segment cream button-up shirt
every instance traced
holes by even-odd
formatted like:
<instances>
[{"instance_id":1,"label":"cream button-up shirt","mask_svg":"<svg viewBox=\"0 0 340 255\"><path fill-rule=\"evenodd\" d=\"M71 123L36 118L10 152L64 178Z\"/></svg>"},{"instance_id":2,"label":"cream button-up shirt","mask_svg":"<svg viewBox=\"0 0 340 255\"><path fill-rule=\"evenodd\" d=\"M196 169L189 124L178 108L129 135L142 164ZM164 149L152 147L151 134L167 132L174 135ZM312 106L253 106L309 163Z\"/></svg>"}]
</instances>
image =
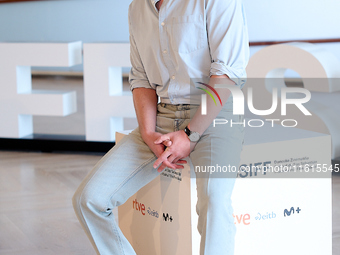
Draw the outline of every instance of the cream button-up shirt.
<instances>
[{"instance_id":1,"label":"cream button-up shirt","mask_svg":"<svg viewBox=\"0 0 340 255\"><path fill-rule=\"evenodd\" d=\"M129 24L132 66L129 78L130 89L141 87L155 89L162 102L174 104L181 104L200 103L200 97L202 90L196 89L192 79L200 79L207 80L212 75L228 75L241 89L244 84L246 77L245 69L249 58L249 43L245 11L241 0L164 0L159 12L155 5L159 1L149 0L134 0L129 6Z\"/></svg>"}]
</instances>

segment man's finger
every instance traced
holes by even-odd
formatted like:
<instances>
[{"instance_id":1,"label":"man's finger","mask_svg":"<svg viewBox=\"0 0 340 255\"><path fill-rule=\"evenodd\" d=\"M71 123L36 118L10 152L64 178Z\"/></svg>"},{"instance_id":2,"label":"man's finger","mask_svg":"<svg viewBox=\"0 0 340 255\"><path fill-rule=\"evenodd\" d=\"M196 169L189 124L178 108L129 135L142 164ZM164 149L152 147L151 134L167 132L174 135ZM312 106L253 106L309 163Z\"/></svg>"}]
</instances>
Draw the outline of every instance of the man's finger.
<instances>
[{"instance_id":1,"label":"man's finger","mask_svg":"<svg viewBox=\"0 0 340 255\"><path fill-rule=\"evenodd\" d=\"M172 156L171 154L169 158L168 156L168 161L174 164L185 164L188 162L185 160L181 159L181 157L179 156L176 157L176 155L175 157L173 153Z\"/></svg>"},{"instance_id":2,"label":"man's finger","mask_svg":"<svg viewBox=\"0 0 340 255\"><path fill-rule=\"evenodd\" d=\"M163 163L157 170L158 172L162 172L166 167L167 166Z\"/></svg>"},{"instance_id":3,"label":"man's finger","mask_svg":"<svg viewBox=\"0 0 340 255\"><path fill-rule=\"evenodd\" d=\"M172 163L177 164L187 164L187 161L182 159L179 157L175 158L172 162Z\"/></svg>"},{"instance_id":4,"label":"man's finger","mask_svg":"<svg viewBox=\"0 0 340 255\"><path fill-rule=\"evenodd\" d=\"M172 141L170 140L165 140L164 142L163 140L163 145L164 145L168 147L172 145Z\"/></svg>"},{"instance_id":5,"label":"man's finger","mask_svg":"<svg viewBox=\"0 0 340 255\"><path fill-rule=\"evenodd\" d=\"M177 161L176 160L172 162L176 164L187 164L187 161L186 160L182 160L180 159ZM176 161L176 162L175 161Z\"/></svg>"},{"instance_id":6,"label":"man's finger","mask_svg":"<svg viewBox=\"0 0 340 255\"><path fill-rule=\"evenodd\" d=\"M180 169L185 168L181 165L186 164L187 164L187 161L185 160L181 160L179 157L177 160L177 158L172 162L176 167L176 169L182 168ZM164 163L164 161L161 166L158 168L158 172L162 172L167 166Z\"/></svg>"},{"instance_id":7,"label":"man's finger","mask_svg":"<svg viewBox=\"0 0 340 255\"><path fill-rule=\"evenodd\" d=\"M169 162L172 163L177 163L175 162L174 162L176 158L176 156L174 156L173 154L171 155L170 156L168 159Z\"/></svg>"},{"instance_id":8,"label":"man's finger","mask_svg":"<svg viewBox=\"0 0 340 255\"><path fill-rule=\"evenodd\" d=\"M162 162L167 161L167 158L171 155L171 151L170 153L169 150L166 149L155 162L153 165L154 168L157 168Z\"/></svg>"},{"instance_id":9,"label":"man's finger","mask_svg":"<svg viewBox=\"0 0 340 255\"><path fill-rule=\"evenodd\" d=\"M166 134L164 135L163 135L158 138L154 141L155 144L159 144L162 143L167 140L170 140L170 137Z\"/></svg>"},{"instance_id":10,"label":"man's finger","mask_svg":"<svg viewBox=\"0 0 340 255\"><path fill-rule=\"evenodd\" d=\"M164 163L159 167L157 171L160 172L164 170L164 168L167 167L175 170L176 169L183 169L184 167L185 166L173 164L166 160L167 161L162 162ZM165 167L163 167L164 165Z\"/></svg>"},{"instance_id":11,"label":"man's finger","mask_svg":"<svg viewBox=\"0 0 340 255\"><path fill-rule=\"evenodd\" d=\"M184 167L185 166L179 165L174 165L174 167L170 167L168 166L164 163L156 170L159 172L161 172L167 167L174 169L183 169Z\"/></svg>"}]
</instances>

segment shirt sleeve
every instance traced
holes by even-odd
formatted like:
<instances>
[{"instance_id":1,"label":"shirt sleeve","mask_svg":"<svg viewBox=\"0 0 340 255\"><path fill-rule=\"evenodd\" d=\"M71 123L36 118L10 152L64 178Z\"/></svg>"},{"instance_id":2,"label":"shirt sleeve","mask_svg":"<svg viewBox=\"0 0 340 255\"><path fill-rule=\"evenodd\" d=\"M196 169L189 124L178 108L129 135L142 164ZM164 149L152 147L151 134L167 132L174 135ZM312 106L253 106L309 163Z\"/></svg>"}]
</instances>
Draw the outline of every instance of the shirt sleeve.
<instances>
[{"instance_id":1,"label":"shirt sleeve","mask_svg":"<svg viewBox=\"0 0 340 255\"><path fill-rule=\"evenodd\" d=\"M130 60L132 67L130 71L129 76L130 90L133 91L133 89L142 87L144 88L148 88L155 89L155 87L156 86L152 87L148 79L139 53L134 38L132 28L130 15L131 13L131 7L130 5L129 12L129 18L130 50Z\"/></svg>"},{"instance_id":2,"label":"shirt sleeve","mask_svg":"<svg viewBox=\"0 0 340 255\"><path fill-rule=\"evenodd\" d=\"M206 0L206 17L208 37L209 44L212 63L211 62L210 75L223 75L225 74L236 83L236 85L242 88L246 80L246 68L249 58L249 42L247 24L245 13L242 0Z\"/></svg>"}]
</instances>

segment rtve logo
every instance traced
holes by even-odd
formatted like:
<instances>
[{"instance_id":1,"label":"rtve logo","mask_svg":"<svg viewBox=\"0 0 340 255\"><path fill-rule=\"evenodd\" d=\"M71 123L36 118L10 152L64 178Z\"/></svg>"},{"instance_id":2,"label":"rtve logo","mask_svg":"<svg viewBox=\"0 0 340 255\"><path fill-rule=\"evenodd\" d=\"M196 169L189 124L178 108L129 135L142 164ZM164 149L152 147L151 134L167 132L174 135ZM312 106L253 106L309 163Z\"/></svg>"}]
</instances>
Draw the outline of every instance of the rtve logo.
<instances>
[{"instance_id":1,"label":"rtve logo","mask_svg":"<svg viewBox=\"0 0 340 255\"><path fill-rule=\"evenodd\" d=\"M137 210L135 211L139 211L143 214L141 215L145 215L145 205L141 203L138 202L136 198L134 201L133 199L133 209Z\"/></svg>"},{"instance_id":2,"label":"rtve logo","mask_svg":"<svg viewBox=\"0 0 340 255\"><path fill-rule=\"evenodd\" d=\"M249 214L245 214L235 215L233 213L234 220L235 218L234 224L238 224L249 225L250 223L250 216Z\"/></svg>"}]
</instances>

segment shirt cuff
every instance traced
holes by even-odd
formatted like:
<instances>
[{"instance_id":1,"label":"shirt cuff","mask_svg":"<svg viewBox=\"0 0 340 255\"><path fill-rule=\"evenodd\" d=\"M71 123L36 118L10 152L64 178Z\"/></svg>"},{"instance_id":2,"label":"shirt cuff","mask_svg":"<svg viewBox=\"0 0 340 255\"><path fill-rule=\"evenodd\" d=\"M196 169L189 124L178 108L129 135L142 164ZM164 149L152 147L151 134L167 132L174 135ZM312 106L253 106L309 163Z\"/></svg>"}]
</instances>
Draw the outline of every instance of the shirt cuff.
<instances>
[{"instance_id":1,"label":"shirt cuff","mask_svg":"<svg viewBox=\"0 0 340 255\"><path fill-rule=\"evenodd\" d=\"M211 64L210 72L210 76L215 75L226 75L232 80L236 83L236 85L240 87L241 88L243 87L246 81L246 72L244 68L236 68L226 65L224 62L220 61L216 61Z\"/></svg>"},{"instance_id":2,"label":"shirt cuff","mask_svg":"<svg viewBox=\"0 0 340 255\"><path fill-rule=\"evenodd\" d=\"M150 85L149 82L145 81L140 81L134 80L136 81L130 81L130 91L133 91L133 89L138 88L148 88L156 90L155 89L155 88Z\"/></svg>"},{"instance_id":3,"label":"shirt cuff","mask_svg":"<svg viewBox=\"0 0 340 255\"><path fill-rule=\"evenodd\" d=\"M145 88L156 89L156 87L155 85L151 85L148 80L144 78L144 76L137 72L138 73L133 72L132 68L129 75L130 91L132 91L136 88Z\"/></svg>"}]
</instances>

